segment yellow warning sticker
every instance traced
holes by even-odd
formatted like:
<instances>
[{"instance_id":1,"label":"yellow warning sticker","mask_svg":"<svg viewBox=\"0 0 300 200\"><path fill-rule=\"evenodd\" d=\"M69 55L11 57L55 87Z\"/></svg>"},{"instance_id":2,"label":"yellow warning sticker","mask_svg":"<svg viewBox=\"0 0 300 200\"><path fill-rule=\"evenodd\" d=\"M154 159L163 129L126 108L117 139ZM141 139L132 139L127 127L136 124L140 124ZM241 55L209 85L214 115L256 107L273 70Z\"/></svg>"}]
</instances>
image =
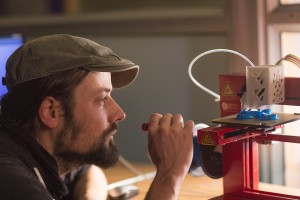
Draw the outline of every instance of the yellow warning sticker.
<instances>
[{"instance_id":1,"label":"yellow warning sticker","mask_svg":"<svg viewBox=\"0 0 300 200\"><path fill-rule=\"evenodd\" d=\"M230 96L234 95L234 94L231 87L229 83L226 83L223 91L223 95L227 95Z\"/></svg>"},{"instance_id":2,"label":"yellow warning sticker","mask_svg":"<svg viewBox=\"0 0 300 200\"><path fill-rule=\"evenodd\" d=\"M213 145L213 142L208 132L205 132L203 137L202 140L202 144L207 145Z\"/></svg>"}]
</instances>

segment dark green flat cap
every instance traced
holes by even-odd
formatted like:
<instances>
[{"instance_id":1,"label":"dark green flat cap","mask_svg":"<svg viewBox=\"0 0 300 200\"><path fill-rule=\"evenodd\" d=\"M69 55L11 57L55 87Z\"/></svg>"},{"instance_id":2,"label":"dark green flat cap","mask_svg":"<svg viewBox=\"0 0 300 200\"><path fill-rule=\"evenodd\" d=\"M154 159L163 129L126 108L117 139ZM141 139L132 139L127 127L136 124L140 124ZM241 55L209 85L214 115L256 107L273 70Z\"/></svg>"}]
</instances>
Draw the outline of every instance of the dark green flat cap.
<instances>
[{"instance_id":1,"label":"dark green flat cap","mask_svg":"<svg viewBox=\"0 0 300 200\"><path fill-rule=\"evenodd\" d=\"M38 38L25 44L19 48L11 55L6 64L6 76L4 80L4 83L9 90L16 85L24 82L51 75L62 71L80 68L93 71L107 72L111 72L112 76L112 82L113 88L120 88L128 85L135 80L139 70L139 66L128 60L121 58L117 55L109 48L98 44L88 39L80 37L64 34L58 34Z\"/></svg>"}]
</instances>

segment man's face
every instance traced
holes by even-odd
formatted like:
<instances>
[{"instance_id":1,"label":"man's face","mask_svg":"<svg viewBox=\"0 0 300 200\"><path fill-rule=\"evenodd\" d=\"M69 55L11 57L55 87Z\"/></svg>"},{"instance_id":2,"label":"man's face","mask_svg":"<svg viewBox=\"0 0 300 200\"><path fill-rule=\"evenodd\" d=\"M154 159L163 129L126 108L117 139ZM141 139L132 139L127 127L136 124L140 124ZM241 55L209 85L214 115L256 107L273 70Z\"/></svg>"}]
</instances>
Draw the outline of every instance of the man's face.
<instances>
[{"instance_id":1,"label":"man's face","mask_svg":"<svg viewBox=\"0 0 300 200\"><path fill-rule=\"evenodd\" d=\"M74 106L72 119L64 122L64 127L58 137L55 149L56 149L55 155L64 162L78 165L87 164L94 164L105 168L110 166L117 162L119 154L114 142L113 137L117 130L118 122L125 119L125 114L111 96L112 89L111 78L111 74L107 72L90 72L80 85L74 90Z\"/></svg>"}]
</instances>

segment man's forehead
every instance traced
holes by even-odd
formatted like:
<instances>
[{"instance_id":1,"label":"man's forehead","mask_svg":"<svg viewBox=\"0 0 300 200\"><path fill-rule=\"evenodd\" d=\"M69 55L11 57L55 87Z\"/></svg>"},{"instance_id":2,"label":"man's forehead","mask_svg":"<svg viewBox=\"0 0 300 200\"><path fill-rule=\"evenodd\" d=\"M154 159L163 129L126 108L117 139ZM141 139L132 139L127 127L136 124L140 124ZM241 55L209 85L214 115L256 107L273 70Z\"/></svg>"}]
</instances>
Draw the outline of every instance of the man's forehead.
<instances>
[{"instance_id":1,"label":"man's forehead","mask_svg":"<svg viewBox=\"0 0 300 200\"><path fill-rule=\"evenodd\" d=\"M79 86L84 87L87 89L92 89L102 91L110 91L112 90L111 73L109 72L97 72L93 71L88 74Z\"/></svg>"}]
</instances>

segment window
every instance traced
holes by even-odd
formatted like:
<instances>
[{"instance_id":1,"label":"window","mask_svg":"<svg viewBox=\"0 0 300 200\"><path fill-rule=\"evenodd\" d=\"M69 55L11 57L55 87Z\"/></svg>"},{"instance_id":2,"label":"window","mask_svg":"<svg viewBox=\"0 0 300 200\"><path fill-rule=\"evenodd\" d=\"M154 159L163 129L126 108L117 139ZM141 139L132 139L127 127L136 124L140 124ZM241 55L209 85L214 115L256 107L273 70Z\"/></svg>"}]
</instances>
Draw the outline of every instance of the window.
<instances>
[{"instance_id":1,"label":"window","mask_svg":"<svg viewBox=\"0 0 300 200\"><path fill-rule=\"evenodd\" d=\"M269 64L288 54L292 54L300 58L300 49L299 45L300 39L300 21L298 15L300 11L300 0L266 0L267 4L267 9L266 26L268 41L268 58ZM280 157L278 156L278 152L269 152L268 157L274 158L275 162L268 162L269 165L283 165L283 172L279 172L284 174L282 184L294 188L300 188L300 158L297 154L300 150L300 144L293 143L284 143L280 148ZM285 67L285 77L300 77L300 69L294 64L290 62L284 61L283 64ZM300 136L299 129L300 131L300 121L288 124L287 124L283 132L290 135L295 135ZM286 113L294 113L300 111L300 105L298 106L282 106L282 111ZM270 177L275 177L278 171L276 173L270 172Z\"/></svg>"},{"instance_id":2,"label":"window","mask_svg":"<svg viewBox=\"0 0 300 200\"><path fill-rule=\"evenodd\" d=\"M300 58L300 46L295 44L300 44L300 32L282 32L281 35L281 55L284 56L288 54L292 54ZM292 77L300 77L300 68L297 67L297 66L290 62L286 62L284 63L285 69L285 76Z\"/></svg>"},{"instance_id":3,"label":"window","mask_svg":"<svg viewBox=\"0 0 300 200\"><path fill-rule=\"evenodd\" d=\"M300 4L300 0L282 0L279 2L283 5L296 4Z\"/></svg>"}]
</instances>

